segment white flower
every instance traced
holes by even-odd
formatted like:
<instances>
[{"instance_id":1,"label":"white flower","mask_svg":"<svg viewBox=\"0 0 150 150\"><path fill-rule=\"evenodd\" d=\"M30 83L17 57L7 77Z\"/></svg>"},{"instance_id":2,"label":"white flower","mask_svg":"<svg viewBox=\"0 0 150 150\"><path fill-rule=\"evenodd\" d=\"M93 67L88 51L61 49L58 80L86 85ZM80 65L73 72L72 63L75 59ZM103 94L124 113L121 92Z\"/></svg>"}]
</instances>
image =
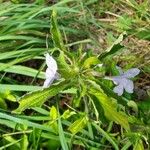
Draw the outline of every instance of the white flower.
<instances>
[{"instance_id":1,"label":"white flower","mask_svg":"<svg viewBox=\"0 0 150 150\"><path fill-rule=\"evenodd\" d=\"M54 58L47 53L45 56L46 56L46 63L48 67L46 70L46 74L44 75L46 75L46 79L43 86L45 88L50 86L54 80L58 78L57 68L58 70L57 64Z\"/></svg>"},{"instance_id":2,"label":"white flower","mask_svg":"<svg viewBox=\"0 0 150 150\"><path fill-rule=\"evenodd\" d=\"M140 72L141 71L137 68L134 68L130 69L125 72L124 73L120 67L117 67L118 70L120 75L111 77L109 78L106 77L105 79L108 79L113 81L115 85L116 84L117 86L112 90L120 96L123 94L124 90L129 93L133 93L134 85L132 80L129 79L132 78L139 74Z\"/></svg>"}]
</instances>

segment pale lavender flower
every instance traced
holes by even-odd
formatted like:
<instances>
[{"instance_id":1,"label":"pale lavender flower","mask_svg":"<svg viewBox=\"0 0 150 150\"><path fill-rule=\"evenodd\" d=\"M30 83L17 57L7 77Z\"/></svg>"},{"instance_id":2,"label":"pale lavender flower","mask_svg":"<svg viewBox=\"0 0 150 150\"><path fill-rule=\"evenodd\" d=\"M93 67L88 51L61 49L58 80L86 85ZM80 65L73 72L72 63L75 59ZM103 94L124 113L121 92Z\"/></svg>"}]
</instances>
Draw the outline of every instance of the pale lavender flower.
<instances>
[{"instance_id":1,"label":"pale lavender flower","mask_svg":"<svg viewBox=\"0 0 150 150\"><path fill-rule=\"evenodd\" d=\"M117 68L119 72L120 75L116 76L108 77L104 78L107 79L111 80L115 83L114 84L118 85L112 90L120 96L123 94L124 90L129 93L133 93L134 86L133 81L129 78L132 78L139 74L140 72L141 71L137 68L134 68L130 69L125 72L123 72L121 68L117 66Z\"/></svg>"},{"instance_id":2,"label":"pale lavender flower","mask_svg":"<svg viewBox=\"0 0 150 150\"><path fill-rule=\"evenodd\" d=\"M46 79L43 86L45 88L49 87L55 79L59 78L58 77L57 68L58 70L57 64L54 58L47 53L45 56L46 56L46 63L48 67L46 70L45 77L46 75Z\"/></svg>"}]
</instances>

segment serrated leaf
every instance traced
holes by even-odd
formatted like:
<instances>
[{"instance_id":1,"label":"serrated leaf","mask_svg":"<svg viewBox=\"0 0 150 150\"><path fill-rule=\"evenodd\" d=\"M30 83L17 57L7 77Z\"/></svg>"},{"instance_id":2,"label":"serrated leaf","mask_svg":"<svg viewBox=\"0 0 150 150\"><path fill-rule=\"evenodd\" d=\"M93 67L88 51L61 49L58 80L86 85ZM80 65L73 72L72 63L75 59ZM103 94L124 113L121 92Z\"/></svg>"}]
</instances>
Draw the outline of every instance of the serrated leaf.
<instances>
[{"instance_id":1,"label":"serrated leaf","mask_svg":"<svg viewBox=\"0 0 150 150\"><path fill-rule=\"evenodd\" d=\"M56 85L52 85L51 87L41 90L30 93L25 95L19 99L19 107L15 110L12 112L16 113L20 113L26 109L30 109L32 107L37 107L42 105L47 99L52 97L54 96L67 87L67 84L64 84L67 82L63 81L65 82L61 82L61 83Z\"/></svg>"},{"instance_id":2,"label":"serrated leaf","mask_svg":"<svg viewBox=\"0 0 150 150\"><path fill-rule=\"evenodd\" d=\"M85 68L89 68L93 65L99 64L100 62L98 58L96 57L91 57L87 58L84 62L83 67Z\"/></svg>"},{"instance_id":3,"label":"serrated leaf","mask_svg":"<svg viewBox=\"0 0 150 150\"><path fill-rule=\"evenodd\" d=\"M76 94L77 93L77 89L75 88L70 88L68 89L67 89L61 92L62 93L72 94Z\"/></svg>"},{"instance_id":4,"label":"serrated leaf","mask_svg":"<svg viewBox=\"0 0 150 150\"><path fill-rule=\"evenodd\" d=\"M115 122L115 123L119 124L127 131L131 130L130 129L127 115L123 112L120 111L118 112L116 107L114 105L111 99L112 98L110 98L105 94L100 91L99 91L95 89L90 89L90 93L96 97L100 103L104 111L104 115L110 120Z\"/></svg>"},{"instance_id":5,"label":"serrated leaf","mask_svg":"<svg viewBox=\"0 0 150 150\"><path fill-rule=\"evenodd\" d=\"M55 45L55 47L58 47L59 49L64 51L65 49L65 48L62 38L60 31L58 27L57 18L57 14L55 10L52 11L51 20L51 32L53 41Z\"/></svg>"},{"instance_id":6,"label":"serrated leaf","mask_svg":"<svg viewBox=\"0 0 150 150\"><path fill-rule=\"evenodd\" d=\"M126 32L122 33L114 43L103 53L99 56L99 59L102 60L108 56L112 55L122 49L123 47L125 47L120 44L123 40L126 34Z\"/></svg>"},{"instance_id":7,"label":"serrated leaf","mask_svg":"<svg viewBox=\"0 0 150 150\"><path fill-rule=\"evenodd\" d=\"M77 113L73 111L70 111L68 108L63 114L61 117L64 119L67 119L73 115Z\"/></svg>"},{"instance_id":8,"label":"serrated leaf","mask_svg":"<svg viewBox=\"0 0 150 150\"><path fill-rule=\"evenodd\" d=\"M78 81L80 82L80 86L81 86L79 91L80 91L78 96L75 97L73 101L73 105L75 108L80 106L80 104L82 97L84 97L85 96L87 91L87 87L82 80Z\"/></svg>"},{"instance_id":9,"label":"serrated leaf","mask_svg":"<svg viewBox=\"0 0 150 150\"><path fill-rule=\"evenodd\" d=\"M69 126L68 130L72 132L74 134L75 134L82 130L86 125L88 121L88 120L87 116L84 116L84 117L77 120L72 124Z\"/></svg>"},{"instance_id":10,"label":"serrated leaf","mask_svg":"<svg viewBox=\"0 0 150 150\"><path fill-rule=\"evenodd\" d=\"M56 119L58 118L58 114L57 110L53 105L50 110L50 122L49 123L51 127L52 127L56 134L57 132L58 134L58 127Z\"/></svg>"},{"instance_id":11,"label":"serrated leaf","mask_svg":"<svg viewBox=\"0 0 150 150\"><path fill-rule=\"evenodd\" d=\"M68 60L71 61L71 59L67 57L69 55L65 55L65 53L64 52L60 50L59 52L60 52L59 56L57 60L58 64L59 72L63 78L64 77L66 79L71 79L71 80L75 77L76 77L79 72L79 71L78 67L76 67L72 65L72 67L69 63L68 65Z\"/></svg>"},{"instance_id":12,"label":"serrated leaf","mask_svg":"<svg viewBox=\"0 0 150 150\"><path fill-rule=\"evenodd\" d=\"M56 110L55 106L52 106L50 110L50 120L56 120L58 116L57 109Z\"/></svg>"},{"instance_id":13,"label":"serrated leaf","mask_svg":"<svg viewBox=\"0 0 150 150\"><path fill-rule=\"evenodd\" d=\"M60 52L58 59L57 63L58 62L59 73L64 77L68 79L68 78L72 77L72 70L68 64L65 58L66 57L63 51L60 51Z\"/></svg>"}]
</instances>

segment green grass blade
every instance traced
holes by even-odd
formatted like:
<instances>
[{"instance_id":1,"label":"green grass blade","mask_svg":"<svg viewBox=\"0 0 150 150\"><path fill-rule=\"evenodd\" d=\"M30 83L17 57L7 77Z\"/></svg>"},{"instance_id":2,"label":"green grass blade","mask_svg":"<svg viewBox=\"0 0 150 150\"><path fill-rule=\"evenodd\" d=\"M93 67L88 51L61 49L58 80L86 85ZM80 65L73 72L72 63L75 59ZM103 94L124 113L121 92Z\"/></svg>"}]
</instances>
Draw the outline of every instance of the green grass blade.
<instances>
[{"instance_id":1,"label":"green grass blade","mask_svg":"<svg viewBox=\"0 0 150 150\"><path fill-rule=\"evenodd\" d=\"M59 136L61 144L63 150L69 150L66 139L64 133L61 121L59 112L59 108L57 105L58 115L58 122Z\"/></svg>"},{"instance_id":2,"label":"green grass blade","mask_svg":"<svg viewBox=\"0 0 150 150\"><path fill-rule=\"evenodd\" d=\"M24 75L32 77L37 77L38 78L45 79L45 73L43 72L39 72L38 70L31 68L19 65L12 65L14 66L10 66L10 67L3 70L5 72L13 73L18 74ZM3 64L4 63L0 63L1 67Z\"/></svg>"},{"instance_id":3,"label":"green grass blade","mask_svg":"<svg viewBox=\"0 0 150 150\"><path fill-rule=\"evenodd\" d=\"M43 87L38 86L24 85L19 85L5 84L0 84L0 90L3 91L35 91L43 89L41 88Z\"/></svg>"}]
</instances>

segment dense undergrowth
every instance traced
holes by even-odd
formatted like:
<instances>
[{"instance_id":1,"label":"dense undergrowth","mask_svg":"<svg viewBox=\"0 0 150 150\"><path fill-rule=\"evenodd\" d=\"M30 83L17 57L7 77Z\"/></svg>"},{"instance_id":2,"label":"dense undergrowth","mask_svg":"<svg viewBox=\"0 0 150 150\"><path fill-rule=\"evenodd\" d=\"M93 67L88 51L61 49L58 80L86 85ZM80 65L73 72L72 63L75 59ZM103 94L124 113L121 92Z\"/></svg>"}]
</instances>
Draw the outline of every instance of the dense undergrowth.
<instances>
[{"instance_id":1,"label":"dense undergrowth","mask_svg":"<svg viewBox=\"0 0 150 150\"><path fill-rule=\"evenodd\" d=\"M0 93L0 149L30 150L47 149L54 150L60 149L67 150L71 149L80 150L84 149L95 150L105 149L128 150L128 149L139 150L149 149L150 137L150 41L150 7L149 0L108 0L104 1L94 0L71 0L49 1L43 0L29 1L19 0L5 1L1 0L0 7ZM43 88L46 67L45 56L48 52L56 61L58 68L59 79L55 80L49 87ZM120 79L116 81L120 86L120 90L114 92L115 85L114 80L115 76ZM140 74L133 72L132 68L139 68ZM120 66L125 72L123 75L117 67ZM132 93L132 84L134 81L134 92ZM118 95L121 89L125 89L122 93ZM127 73L127 77L123 76Z\"/></svg>"}]
</instances>

